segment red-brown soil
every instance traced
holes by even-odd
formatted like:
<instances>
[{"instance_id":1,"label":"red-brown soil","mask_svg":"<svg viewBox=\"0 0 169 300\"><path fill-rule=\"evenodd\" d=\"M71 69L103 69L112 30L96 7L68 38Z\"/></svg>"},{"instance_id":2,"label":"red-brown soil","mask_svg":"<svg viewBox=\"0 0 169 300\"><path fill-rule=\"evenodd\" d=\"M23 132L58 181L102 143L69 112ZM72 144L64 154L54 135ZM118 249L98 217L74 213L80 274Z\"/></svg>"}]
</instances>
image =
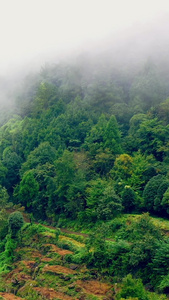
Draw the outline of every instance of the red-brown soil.
<instances>
[{"instance_id":1,"label":"red-brown soil","mask_svg":"<svg viewBox=\"0 0 169 300\"><path fill-rule=\"evenodd\" d=\"M52 258L44 257L42 259L41 257L41 262L49 262L53 260Z\"/></svg>"},{"instance_id":2,"label":"red-brown soil","mask_svg":"<svg viewBox=\"0 0 169 300\"><path fill-rule=\"evenodd\" d=\"M37 257L41 258L42 256L42 254L37 250L33 250L31 254L31 257L34 258L39 258Z\"/></svg>"},{"instance_id":3,"label":"red-brown soil","mask_svg":"<svg viewBox=\"0 0 169 300\"><path fill-rule=\"evenodd\" d=\"M27 252L29 255L29 257L35 258L40 257L42 257L42 255L38 250L30 248L18 248L14 251L18 253L19 252L24 250L26 255Z\"/></svg>"},{"instance_id":4,"label":"red-brown soil","mask_svg":"<svg viewBox=\"0 0 169 300\"><path fill-rule=\"evenodd\" d=\"M50 246L51 247L51 251L55 252L62 256L63 256L67 254L73 254L73 252L69 250L62 249L53 244L47 244L44 246Z\"/></svg>"},{"instance_id":5,"label":"red-brown soil","mask_svg":"<svg viewBox=\"0 0 169 300\"><path fill-rule=\"evenodd\" d=\"M86 293L91 294L97 295L99 296L106 295L107 291L108 293L112 287L112 286L105 283L102 283L98 281L93 280L83 281L79 280L75 283L79 286L84 289Z\"/></svg>"},{"instance_id":6,"label":"red-brown soil","mask_svg":"<svg viewBox=\"0 0 169 300\"><path fill-rule=\"evenodd\" d=\"M6 279L9 283L9 281L12 282L19 281L17 282L23 281L27 281L27 280L32 278L29 275L22 272L23 270L20 268L15 268L14 270L9 273L6 277Z\"/></svg>"},{"instance_id":7,"label":"red-brown soil","mask_svg":"<svg viewBox=\"0 0 169 300\"><path fill-rule=\"evenodd\" d=\"M36 262L34 261L29 261L23 260L25 261L20 261L20 265L23 264L29 269L33 269L35 266Z\"/></svg>"},{"instance_id":8,"label":"red-brown soil","mask_svg":"<svg viewBox=\"0 0 169 300\"><path fill-rule=\"evenodd\" d=\"M40 295L44 296L48 299L53 300L51 299L55 299L58 298L56 299L66 300L70 300L75 299L71 297L60 292L58 292L51 288L39 287L34 287L34 291L35 289Z\"/></svg>"},{"instance_id":9,"label":"red-brown soil","mask_svg":"<svg viewBox=\"0 0 169 300\"><path fill-rule=\"evenodd\" d=\"M75 271L65 267L58 265L47 265L43 268L43 272L49 272L57 274L75 274L78 272L75 272Z\"/></svg>"},{"instance_id":10,"label":"red-brown soil","mask_svg":"<svg viewBox=\"0 0 169 300\"><path fill-rule=\"evenodd\" d=\"M6 300L27 300L25 298L21 298L14 295L14 294L2 292L1 291L0 296L1 296Z\"/></svg>"}]
</instances>

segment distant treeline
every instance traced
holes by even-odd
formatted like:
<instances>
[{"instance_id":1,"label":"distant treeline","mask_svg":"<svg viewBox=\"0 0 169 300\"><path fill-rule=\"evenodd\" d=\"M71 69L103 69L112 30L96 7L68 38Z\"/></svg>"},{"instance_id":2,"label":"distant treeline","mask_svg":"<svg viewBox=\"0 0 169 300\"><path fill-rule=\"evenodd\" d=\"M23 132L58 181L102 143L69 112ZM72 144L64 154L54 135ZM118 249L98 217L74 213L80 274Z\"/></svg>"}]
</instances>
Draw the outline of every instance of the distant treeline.
<instances>
[{"instance_id":1,"label":"distant treeline","mask_svg":"<svg viewBox=\"0 0 169 300\"><path fill-rule=\"evenodd\" d=\"M154 62L150 59L141 65L134 66L124 65L119 65L115 62L97 58L92 60L88 57L82 57L75 62L60 63L56 65L45 65L37 75L28 76L25 80L21 90L14 96L15 106L10 114L2 112L0 132L0 174L1 194L9 195L9 199L14 203L23 205L37 219L45 220L47 217L56 222L61 215L84 222L94 222L98 220L108 220L122 212L137 212L148 211L167 218L169 214L169 180L168 176L169 144L169 91L167 65Z\"/></svg>"}]
</instances>

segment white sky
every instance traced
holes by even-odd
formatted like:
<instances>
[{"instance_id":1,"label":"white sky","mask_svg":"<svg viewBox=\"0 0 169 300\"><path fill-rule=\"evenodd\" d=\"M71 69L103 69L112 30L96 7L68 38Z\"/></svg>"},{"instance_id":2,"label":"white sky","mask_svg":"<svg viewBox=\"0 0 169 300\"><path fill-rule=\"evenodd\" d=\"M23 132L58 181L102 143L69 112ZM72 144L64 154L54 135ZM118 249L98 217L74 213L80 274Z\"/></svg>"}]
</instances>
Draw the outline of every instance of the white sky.
<instances>
[{"instance_id":1,"label":"white sky","mask_svg":"<svg viewBox=\"0 0 169 300\"><path fill-rule=\"evenodd\" d=\"M169 0L88 0L0 0L0 69L14 68L20 62L31 60L32 57L37 57L44 53L49 53L53 50L59 51L63 50L67 51L78 48L81 44L89 45L105 36L131 26L137 26L137 24L143 24L148 22L156 16L169 12Z\"/></svg>"}]
</instances>

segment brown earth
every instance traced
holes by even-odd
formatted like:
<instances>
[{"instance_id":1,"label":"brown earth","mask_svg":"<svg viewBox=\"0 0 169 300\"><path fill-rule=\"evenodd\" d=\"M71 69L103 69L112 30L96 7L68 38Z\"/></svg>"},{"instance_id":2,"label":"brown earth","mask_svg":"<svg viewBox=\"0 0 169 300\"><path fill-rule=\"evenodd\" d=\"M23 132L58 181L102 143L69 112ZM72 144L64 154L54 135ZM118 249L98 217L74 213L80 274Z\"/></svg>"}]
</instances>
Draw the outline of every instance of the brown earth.
<instances>
[{"instance_id":1,"label":"brown earth","mask_svg":"<svg viewBox=\"0 0 169 300\"><path fill-rule=\"evenodd\" d=\"M22 285L26 283L27 281L31 279L31 276L27 274L25 274L21 268L15 268L14 270L7 274L6 279L6 281L7 285L11 283L14 284L22 284Z\"/></svg>"},{"instance_id":2,"label":"brown earth","mask_svg":"<svg viewBox=\"0 0 169 300\"><path fill-rule=\"evenodd\" d=\"M29 269L33 269L35 266L36 262L34 261L29 261L23 260L25 261L20 261L20 265L23 264Z\"/></svg>"},{"instance_id":3,"label":"brown earth","mask_svg":"<svg viewBox=\"0 0 169 300\"><path fill-rule=\"evenodd\" d=\"M55 290L51 288L39 287L34 287L33 289L37 291L40 295L44 296L48 299L53 300L51 299L55 299L58 298L56 299L66 300L70 300L75 299L71 297L60 292L56 292Z\"/></svg>"},{"instance_id":4,"label":"brown earth","mask_svg":"<svg viewBox=\"0 0 169 300\"><path fill-rule=\"evenodd\" d=\"M21 272L23 270L20 268L15 268L15 269L11 271L11 272L7 274L6 278L7 280L13 277L14 274L17 274Z\"/></svg>"},{"instance_id":5,"label":"brown earth","mask_svg":"<svg viewBox=\"0 0 169 300\"><path fill-rule=\"evenodd\" d=\"M41 259L41 262L49 262L53 260L52 258L44 257Z\"/></svg>"},{"instance_id":6,"label":"brown earth","mask_svg":"<svg viewBox=\"0 0 169 300\"><path fill-rule=\"evenodd\" d=\"M75 283L79 286L84 289L86 293L91 294L97 295L99 296L106 295L107 291L108 293L112 287L111 285L94 280L88 281L90 280L86 281L83 281L79 280Z\"/></svg>"},{"instance_id":7,"label":"brown earth","mask_svg":"<svg viewBox=\"0 0 169 300\"><path fill-rule=\"evenodd\" d=\"M21 298L14 295L14 294L2 292L1 291L0 296L1 296L6 300L27 300L25 298Z\"/></svg>"},{"instance_id":8,"label":"brown earth","mask_svg":"<svg viewBox=\"0 0 169 300\"><path fill-rule=\"evenodd\" d=\"M26 247L27 248L19 248L15 249L15 253L16 251L17 253L21 251L23 252L24 249L26 255L26 253L29 253L29 257L35 258L40 257L42 257L42 255L38 250Z\"/></svg>"},{"instance_id":9,"label":"brown earth","mask_svg":"<svg viewBox=\"0 0 169 300\"><path fill-rule=\"evenodd\" d=\"M58 265L47 265L43 268L43 272L51 272L57 274L63 274L61 273L66 274L74 274L78 273L73 270L69 269L69 268Z\"/></svg>"},{"instance_id":10,"label":"brown earth","mask_svg":"<svg viewBox=\"0 0 169 300\"><path fill-rule=\"evenodd\" d=\"M67 254L73 254L73 252L69 250L62 249L53 244L47 244L44 246L50 246L51 247L51 251L55 252L62 256L63 256Z\"/></svg>"},{"instance_id":11,"label":"brown earth","mask_svg":"<svg viewBox=\"0 0 169 300\"><path fill-rule=\"evenodd\" d=\"M42 256L42 255L38 250L34 250L33 252L32 250L31 257L34 258L41 258Z\"/></svg>"}]
</instances>

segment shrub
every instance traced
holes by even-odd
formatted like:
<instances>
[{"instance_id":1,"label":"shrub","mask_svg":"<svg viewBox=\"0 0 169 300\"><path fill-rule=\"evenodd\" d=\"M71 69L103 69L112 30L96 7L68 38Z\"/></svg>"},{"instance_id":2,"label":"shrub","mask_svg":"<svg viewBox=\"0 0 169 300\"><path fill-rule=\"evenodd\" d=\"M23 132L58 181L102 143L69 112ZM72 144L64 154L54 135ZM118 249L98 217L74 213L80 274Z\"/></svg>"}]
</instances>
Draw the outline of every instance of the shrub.
<instances>
[{"instance_id":1,"label":"shrub","mask_svg":"<svg viewBox=\"0 0 169 300\"><path fill-rule=\"evenodd\" d=\"M134 279L131 274L128 274L123 280L123 285L122 290L118 293L117 298L119 300L122 298L127 299L131 299L128 297L136 297L136 299L141 300L147 300L149 299L145 290L142 282L141 279Z\"/></svg>"},{"instance_id":2,"label":"shrub","mask_svg":"<svg viewBox=\"0 0 169 300\"><path fill-rule=\"evenodd\" d=\"M113 233L114 232L118 230L123 227L124 229L125 227L125 221L121 218L116 218L114 219L109 223L110 229Z\"/></svg>"},{"instance_id":3,"label":"shrub","mask_svg":"<svg viewBox=\"0 0 169 300\"><path fill-rule=\"evenodd\" d=\"M125 187L122 193L122 204L124 207L125 212L130 212L135 208L136 196L135 192L128 186L125 186Z\"/></svg>"},{"instance_id":4,"label":"shrub","mask_svg":"<svg viewBox=\"0 0 169 300\"><path fill-rule=\"evenodd\" d=\"M21 212L17 211L12 213L11 213L8 220L9 230L11 234L12 237L16 237L17 234L19 230L20 230L24 223L24 220L22 215Z\"/></svg>"},{"instance_id":5,"label":"shrub","mask_svg":"<svg viewBox=\"0 0 169 300\"><path fill-rule=\"evenodd\" d=\"M144 189L143 196L144 200L144 204L147 210L149 211L153 211L154 209L154 205L157 206L156 202L155 200L157 196L157 192L160 185L166 180L165 176L161 175L158 175L151 178L146 185Z\"/></svg>"},{"instance_id":6,"label":"shrub","mask_svg":"<svg viewBox=\"0 0 169 300\"><path fill-rule=\"evenodd\" d=\"M165 276L164 276L162 281L161 282L159 286L160 291L161 291L168 294L169 292L169 274Z\"/></svg>"}]
</instances>

